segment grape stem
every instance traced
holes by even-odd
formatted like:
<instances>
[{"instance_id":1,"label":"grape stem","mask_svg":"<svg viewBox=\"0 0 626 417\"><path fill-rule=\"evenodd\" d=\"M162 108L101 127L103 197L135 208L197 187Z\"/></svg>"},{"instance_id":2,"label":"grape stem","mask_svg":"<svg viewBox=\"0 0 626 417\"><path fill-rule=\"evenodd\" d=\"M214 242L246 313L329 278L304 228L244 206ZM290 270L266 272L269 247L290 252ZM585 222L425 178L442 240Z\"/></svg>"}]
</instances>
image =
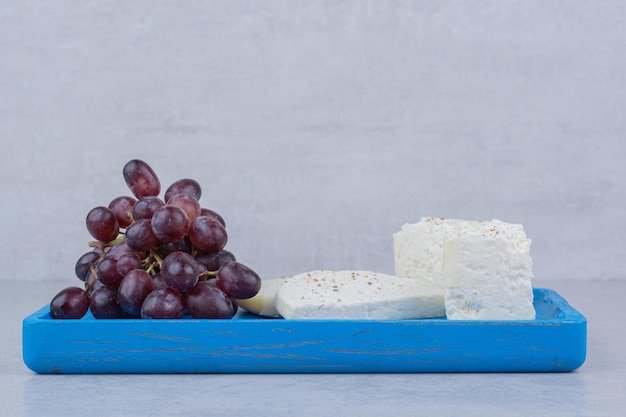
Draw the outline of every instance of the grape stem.
<instances>
[{"instance_id":1,"label":"grape stem","mask_svg":"<svg viewBox=\"0 0 626 417\"><path fill-rule=\"evenodd\" d=\"M150 249L150 255L155 259L159 266L162 264L163 260L163 259L159 253L153 249Z\"/></svg>"},{"instance_id":2,"label":"grape stem","mask_svg":"<svg viewBox=\"0 0 626 417\"><path fill-rule=\"evenodd\" d=\"M146 268L146 272L152 275L155 275L155 267L159 266L157 265L159 264L153 263Z\"/></svg>"},{"instance_id":3,"label":"grape stem","mask_svg":"<svg viewBox=\"0 0 626 417\"><path fill-rule=\"evenodd\" d=\"M107 243L100 241L92 241L88 242L88 246L102 250L108 247L114 246L125 241L125 235L121 233L121 236L119 236L115 239Z\"/></svg>"},{"instance_id":4,"label":"grape stem","mask_svg":"<svg viewBox=\"0 0 626 417\"><path fill-rule=\"evenodd\" d=\"M86 291L90 291L89 290L94 284L97 278L97 274L95 266L91 265L90 266L90 272L91 272L89 280L87 282L86 287Z\"/></svg>"},{"instance_id":5,"label":"grape stem","mask_svg":"<svg viewBox=\"0 0 626 417\"><path fill-rule=\"evenodd\" d=\"M154 249L150 249L148 257L144 261L144 265L147 266L146 271L151 274L155 274L155 268L160 268L162 264L163 260L162 256Z\"/></svg>"},{"instance_id":6,"label":"grape stem","mask_svg":"<svg viewBox=\"0 0 626 417\"><path fill-rule=\"evenodd\" d=\"M217 273L217 271L206 271L199 274L198 277L202 279L202 278L206 276L207 277L212 278L210 277L215 277Z\"/></svg>"}]
</instances>

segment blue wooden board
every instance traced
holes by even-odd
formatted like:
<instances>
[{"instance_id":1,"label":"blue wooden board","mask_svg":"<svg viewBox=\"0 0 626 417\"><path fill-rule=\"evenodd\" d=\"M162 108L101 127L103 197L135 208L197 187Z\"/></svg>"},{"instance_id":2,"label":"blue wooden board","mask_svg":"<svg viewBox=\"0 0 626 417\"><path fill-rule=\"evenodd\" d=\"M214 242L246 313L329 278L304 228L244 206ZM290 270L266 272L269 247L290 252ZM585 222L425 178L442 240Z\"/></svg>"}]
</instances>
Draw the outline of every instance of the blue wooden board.
<instances>
[{"instance_id":1,"label":"blue wooden board","mask_svg":"<svg viewBox=\"0 0 626 417\"><path fill-rule=\"evenodd\" d=\"M534 289L536 320L508 321L451 321L444 319L371 321L367 320L298 320L266 319L243 313L230 320L200 320L189 318L177 320L98 320L89 315L79 320L52 320L47 305L23 320L23 359L28 368L37 373L346 373L375 372L568 372L582 366L586 355L586 319L552 289Z\"/></svg>"}]
</instances>

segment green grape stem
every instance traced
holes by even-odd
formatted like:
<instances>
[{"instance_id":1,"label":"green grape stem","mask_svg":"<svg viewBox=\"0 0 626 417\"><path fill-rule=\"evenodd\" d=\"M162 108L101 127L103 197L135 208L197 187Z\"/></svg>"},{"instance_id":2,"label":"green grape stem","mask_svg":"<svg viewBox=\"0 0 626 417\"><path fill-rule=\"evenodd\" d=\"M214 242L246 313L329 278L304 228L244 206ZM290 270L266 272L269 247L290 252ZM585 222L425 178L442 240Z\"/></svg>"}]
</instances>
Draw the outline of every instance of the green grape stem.
<instances>
[{"instance_id":1,"label":"green grape stem","mask_svg":"<svg viewBox=\"0 0 626 417\"><path fill-rule=\"evenodd\" d=\"M151 249L148 256L143 262L145 270L150 274L154 275L157 273L154 269L158 268L160 269L163 262L163 258L159 252L155 249Z\"/></svg>"},{"instance_id":2,"label":"green grape stem","mask_svg":"<svg viewBox=\"0 0 626 417\"><path fill-rule=\"evenodd\" d=\"M92 241L88 242L88 246L102 250L103 250L108 247L114 246L125 241L125 236L122 232L120 236L119 236L115 239L107 243L100 241Z\"/></svg>"},{"instance_id":3,"label":"green grape stem","mask_svg":"<svg viewBox=\"0 0 626 417\"><path fill-rule=\"evenodd\" d=\"M150 256L151 256L155 259L159 266L162 264L163 260L163 259L159 253L156 250L152 249L150 251Z\"/></svg>"},{"instance_id":4,"label":"green grape stem","mask_svg":"<svg viewBox=\"0 0 626 417\"><path fill-rule=\"evenodd\" d=\"M217 272L218 271L206 271L204 272L203 272L198 275L199 279L205 279L205 277L208 279L210 279L216 276Z\"/></svg>"},{"instance_id":5,"label":"green grape stem","mask_svg":"<svg viewBox=\"0 0 626 417\"><path fill-rule=\"evenodd\" d=\"M155 275L156 273L155 268L159 266L156 262L149 264L145 270L148 273L152 275Z\"/></svg>"},{"instance_id":6,"label":"green grape stem","mask_svg":"<svg viewBox=\"0 0 626 417\"><path fill-rule=\"evenodd\" d=\"M117 238L112 241L107 243L105 246L111 247L109 246L114 246L125 241L125 236L122 232Z\"/></svg>"}]
</instances>

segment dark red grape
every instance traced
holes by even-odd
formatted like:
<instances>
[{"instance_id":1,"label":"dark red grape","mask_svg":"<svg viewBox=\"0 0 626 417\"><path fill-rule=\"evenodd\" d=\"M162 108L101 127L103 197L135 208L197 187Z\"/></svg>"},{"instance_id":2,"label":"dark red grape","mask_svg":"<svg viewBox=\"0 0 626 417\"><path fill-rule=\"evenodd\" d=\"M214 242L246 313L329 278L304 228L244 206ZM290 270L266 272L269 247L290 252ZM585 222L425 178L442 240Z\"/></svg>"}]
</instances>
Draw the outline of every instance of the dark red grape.
<instances>
[{"instance_id":1,"label":"dark red grape","mask_svg":"<svg viewBox=\"0 0 626 417\"><path fill-rule=\"evenodd\" d=\"M114 245L108 248L106 252L106 256L112 257L118 259L123 255L127 253L133 253L137 255L142 259L146 257L146 251L139 251L132 248L128 246L128 245L125 241Z\"/></svg>"},{"instance_id":2,"label":"dark red grape","mask_svg":"<svg viewBox=\"0 0 626 417\"><path fill-rule=\"evenodd\" d=\"M166 189L163 199L159 198L161 184L153 169L144 160L132 159L123 168L124 180L133 194L119 196L110 201L108 207L100 206L93 209L87 214L86 223L89 234L99 241L88 244L96 249L81 256L75 266L75 275L84 282L84 290L77 287L68 288L59 293L50 304L51 315L57 318L82 317L89 308L95 318L118 318L139 315L144 318L181 318L188 310L193 317L231 318L238 310L237 299L250 298L260 290L260 279L254 271L236 261L235 256L224 248L228 240L224 218L213 210L201 207L199 200L203 192L197 181L186 178L175 181ZM186 296L189 302L189 310L186 305Z\"/></svg>"},{"instance_id":3,"label":"dark red grape","mask_svg":"<svg viewBox=\"0 0 626 417\"><path fill-rule=\"evenodd\" d=\"M218 288L205 282L199 282L195 286L188 291L185 298L187 309L190 315L195 318L209 318L213 319L226 318L232 318L234 314L233 305L227 296Z\"/></svg>"},{"instance_id":4,"label":"dark red grape","mask_svg":"<svg viewBox=\"0 0 626 417\"><path fill-rule=\"evenodd\" d=\"M123 169L123 176L127 185L135 197L140 198L150 196L158 196L160 192L160 182L157 176L151 167L146 162L136 159L128 162Z\"/></svg>"},{"instance_id":5,"label":"dark red grape","mask_svg":"<svg viewBox=\"0 0 626 417\"><path fill-rule=\"evenodd\" d=\"M198 272L199 276L203 274L207 274L205 273L208 272L208 270L205 265L199 262L196 262L196 263L198 267ZM214 275L213 275L209 277L214 279Z\"/></svg>"},{"instance_id":6,"label":"dark red grape","mask_svg":"<svg viewBox=\"0 0 626 417\"><path fill-rule=\"evenodd\" d=\"M154 289L154 285L152 277L145 271L141 269L135 269L126 274L118 288L117 295L117 300L122 309L127 313L133 315L140 315L142 305L145 299Z\"/></svg>"},{"instance_id":7,"label":"dark red grape","mask_svg":"<svg viewBox=\"0 0 626 417\"><path fill-rule=\"evenodd\" d=\"M123 254L118 258L116 267L119 274L125 276L129 272L135 269L140 269L142 266L142 261L140 257L136 253L132 252L128 252Z\"/></svg>"},{"instance_id":8,"label":"dark red grape","mask_svg":"<svg viewBox=\"0 0 626 417\"><path fill-rule=\"evenodd\" d=\"M198 281L198 274L199 272L197 263L191 255L184 252L177 251L167 255L163 260L160 271L168 286L179 291L185 291L194 286Z\"/></svg>"},{"instance_id":9,"label":"dark red grape","mask_svg":"<svg viewBox=\"0 0 626 417\"><path fill-rule=\"evenodd\" d=\"M117 238L119 231L119 224L115 215L109 208L102 206L91 209L86 218L86 223L87 229L92 236L99 241L107 243Z\"/></svg>"},{"instance_id":10,"label":"dark red grape","mask_svg":"<svg viewBox=\"0 0 626 417\"><path fill-rule=\"evenodd\" d=\"M161 274L159 273L153 276L152 276L154 287L155 289L160 288L168 288L168 286L165 280Z\"/></svg>"},{"instance_id":11,"label":"dark red grape","mask_svg":"<svg viewBox=\"0 0 626 417\"><path fill-rule=\"evenodd\" d=\"M223 217L218 213L213 210L206 208L201 208L201 216L207 216L213 218L219 222L222 226L226 227L225 221Z\"/></svg>"},{"instance_id":12,"label":"dark red grape","mask_svg":"<svg viewBox=\"0 0 626 417\"><path fill-rule=\"evenodd\" d=\"M228 237L226 230L217 220L206 216L200 216L191 222L188 232L188 236L192 244L198 251L210 253L213 252L217 252L223 249L227 243Z\"/></svg>"},{"instance_id":13,"label":"dark red grape","mask_svg":"<svg viewBox=\"0 0 626 417\"><path fill-rule=\"evenodd\" d=\"M53 319L79 319L83 317L89 309L90 301L86 291L78 287L67 287L59 292L52 300L50 304L50 314Z\"/></svg>"},{"instance_id":14,"label":"dark red grape","mask_svg":"<svg viewBox=\"0 0 626 417\"><path fill-rule=\"evenodd\" d=\"M117 288L122 280L123 276L118 272L117 265L118 260L110 256L105 256L101 260L96 268L98 280L104 284L113 288Z\"/></svg>"},{"instance_id":15,"label":"dark red grape","mask_svg":"<svg viewBox=\"0 0 626 417\"><path fill-rule=\"evenodd\" d=\"M75 266L75 274L80 280L85 281L88 276L90 276L92 268L95 268L98 263L100 259L100 254L96 251L91 251L82 255L78 260Z\"/></svg>"},{"instance_id":16,"label":"dark red grape","mask_svg":"<svg viewBox=\"0 0 626 417\"><path fill-rule=\"evenodd\" d=\"M189 219L186 213L179 207L168 204L158 209L152 217L151 222L152 229L155 235L161 242L168 243L180 242L185 236L189 228Z\"/></svg>"},{"instance_id":17,"label":"dark red grape","mask_svg":"<svg viewBox=\"0 0 626 417\"><path fill-rule=\"evenodd\" d=\"M96 289L91 294L91 302L90 309L93 316L98 319L113 319L122 318L125 316L125 312L117 302L117 291L113 288L103 285Z\"/></svg>"},{"instance_id":18,"label":"dark red grape","mask_svg":"<svg viewBox=\"0 0 626 417\"><path fill-rule=\"evenodd\" d=\"M85 281L85 290L90 297L92 293L99 288L105 286L102 282L96 279L96 280Z\"/></svg>"},{"instance_id":19,"label":"dark red grape","mask_svg":"<svg viewBox=\"0 0 626 417\"><path fill-rule=\"evenodd\" d=\"M201 207L198 201L194 198L188 195L184 194L176 194L167 201L167 205L180 207L187 215L187 216L191 222L200 215L201 211Z\"/></svg>"},{"instance_id":20,"label":"dark red grape","mask_svg":"<svg viewBox=\"0 0 626 417\"><path fill-rule=\"evenodd\" d=\"M193 248L189 240L186 236L178 242L166 243L161 243L159 246L159 251L164 257L173 252L180 251L192 254Z\"/></svg>"},{"instance_id":21,"label":"dark red grape","mask_svg":"<svg viewBox=\"0 0 626 417\"><path fill-rule=\"evenodd\" d=\"M144 219L145 218L150 219L157 210L166 204L159 198L155 196L150 196L139 199L134 206L132 211L132 215L134 220Z\"/></svg>"},{"instance_id":22,"label":"dark red grape","mask_svg":"<svg viewBox=\"0 0 626 417\"><path fill-rule=\"evenodd\" d=\"M200 252L196 253L195 258L201 264L205 265L208 271L216 271L220 268L223 263L230 261L236 261L234 254L227 250L223 249L223 250L216 252L212 253L208 253Z\"/></svg>"},{"instance_id":23,"label":"dark red grape","mask_svg":"<svg viewBox=\"0 0 626 417\"><path fill-rule=\"evenodd\" d=\"M136 221L127 228L125 235L125 242L130 248L135 250L145 252L155 247L159 244L159 239L155 236L151 226L151 219L142 219L137 221Z\"/></svg>"},{"instance_id":24,"label":"dark red grape","mask_svg":"<svg viewBox=\"0 0 626 417\"><path fill-rule=\"evenodd\" d=\"M190 196L197 200L199 200L201 196L201 187L198 182L192 179L180 179L171 184L166 191L164 195L164 200L167 201L173 196L177 194L185 194Z\"/></svg>"},{"instance_id":25,"label":"dark red grape","mask_svg":"<svg viewBox=\"0 0 626 417\"><path fill-rule=\"evenodd\" d=\"M217 287L223 291L229 297L235 299L245 299L253 297L259 292L261 285L261 280L258 274L248 267L236 261L231 261L223 264L217 272Z\"/></svg>"},{"instance_id":26,"label":"dark red grape","mask_svg":"<svg viewBox=\"0 0 626 417\"><path fill-rule=\"evenodd\" d=\"M132 211L133 207L137 200L135 198L128 196L119 196L111 201L108 207L114 214L117 220L120 227L125 228L131 224L132 220Z\"/></svg>"},{"instance_id":27,"label":"dark red grape","mask_svg":"<svg viewBox=\"0 0 626 417\"><path fill-rule=\"evenodd\" d=\"M180 318L184 315L185 309L184 298L180 292L168 287L164 288L158 288L151 292L145 299L141 309L141 317L145 319L176 319Z\"/></svg>"}]
</instances>

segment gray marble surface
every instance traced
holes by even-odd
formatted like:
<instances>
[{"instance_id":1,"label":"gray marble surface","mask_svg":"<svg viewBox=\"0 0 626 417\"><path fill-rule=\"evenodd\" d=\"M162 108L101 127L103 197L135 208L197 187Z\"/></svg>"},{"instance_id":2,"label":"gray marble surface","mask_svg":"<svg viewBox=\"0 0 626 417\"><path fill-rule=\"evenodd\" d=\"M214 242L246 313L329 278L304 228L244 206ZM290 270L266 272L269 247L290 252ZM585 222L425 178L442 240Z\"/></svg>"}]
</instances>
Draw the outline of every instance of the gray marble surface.
<instances>
[{"instance_id":1,"label":"gray marble surface","mask_svg":"<svg viewBox=\"0 0 626 417\"><path fill-rule=\"evenodd\" d=\"M626 337L620 314L626 283L618 280L598 281L561 281L536 281L537 286L552 288L563 296L588 319L587 360L577 371L562 374L532 373L509 374L359 374L249 375L36 375L26 368L21 359L21 319L49 302L50 297L67 282L45 282L37 285L26 282L0 282L0 326L3 348L0 354L0 401L6 416L67 416L87 413L91 416L130 415L134 416L185 415L340 416L411 416L420 415L459 416L528 416L539 415L562 416L617 416L626 413L626 400L623 393L626 382L626 360L623 353Z\"/></svg>"},{"instance_id":2,"label":"gray marble surface","mask_svg":"<svg viewBox=\"0 0 626 417\"><path fill-rule=\"evenodd\" d=\"M33 1L1 0L0 5L0 181L1 279L64 280L89 239L83 223L88 210L128 192L120 174L123 164L134 157L147 160L167 184L181 177L194 177L205 187L201 203L222 213L230 231L229 249L263 276L288 275L321 268L348 268L393 273L391 235L405 223L418 221L421 216L500 219L523 224L532 241L535 276L545 279L626 278L626 234L615 230L626 222L626 116L626 24L626 11L621 1L582 2L558 1L334 1ZM45 253L24 259L23 253L39 253L45 244Z\"/></svg>"},{"instance_id":3,"label":"gray marble surface","mask_svg":"<svg viewBox=\"0 0 626 417\"><path fill-rule=\"evenodd\" d=\"M502 0L452 1L156 1L0 0L0 312L0 392L3 416L120 415L238 414L320 416L332 415L613 416L625 414L624 329L619 320L626 283L626 210L626 42L626 10L621 1ZM20 320L46 303L59 288L74 280L72 271L89 238L83 223L88 210L126 192L121 175L122 164L135 157L150 162L165 185L184 176L197 179L204 186L203 204L224 214L229 232L228 248L265 278L329 267L393 272L392 233L423 216L500 219L523 224L531 240L536 282L558 290L589 318L589 358L580 370L569 374L302 375L36 376L21 361Z\"/></svg>"}]
</instances>

